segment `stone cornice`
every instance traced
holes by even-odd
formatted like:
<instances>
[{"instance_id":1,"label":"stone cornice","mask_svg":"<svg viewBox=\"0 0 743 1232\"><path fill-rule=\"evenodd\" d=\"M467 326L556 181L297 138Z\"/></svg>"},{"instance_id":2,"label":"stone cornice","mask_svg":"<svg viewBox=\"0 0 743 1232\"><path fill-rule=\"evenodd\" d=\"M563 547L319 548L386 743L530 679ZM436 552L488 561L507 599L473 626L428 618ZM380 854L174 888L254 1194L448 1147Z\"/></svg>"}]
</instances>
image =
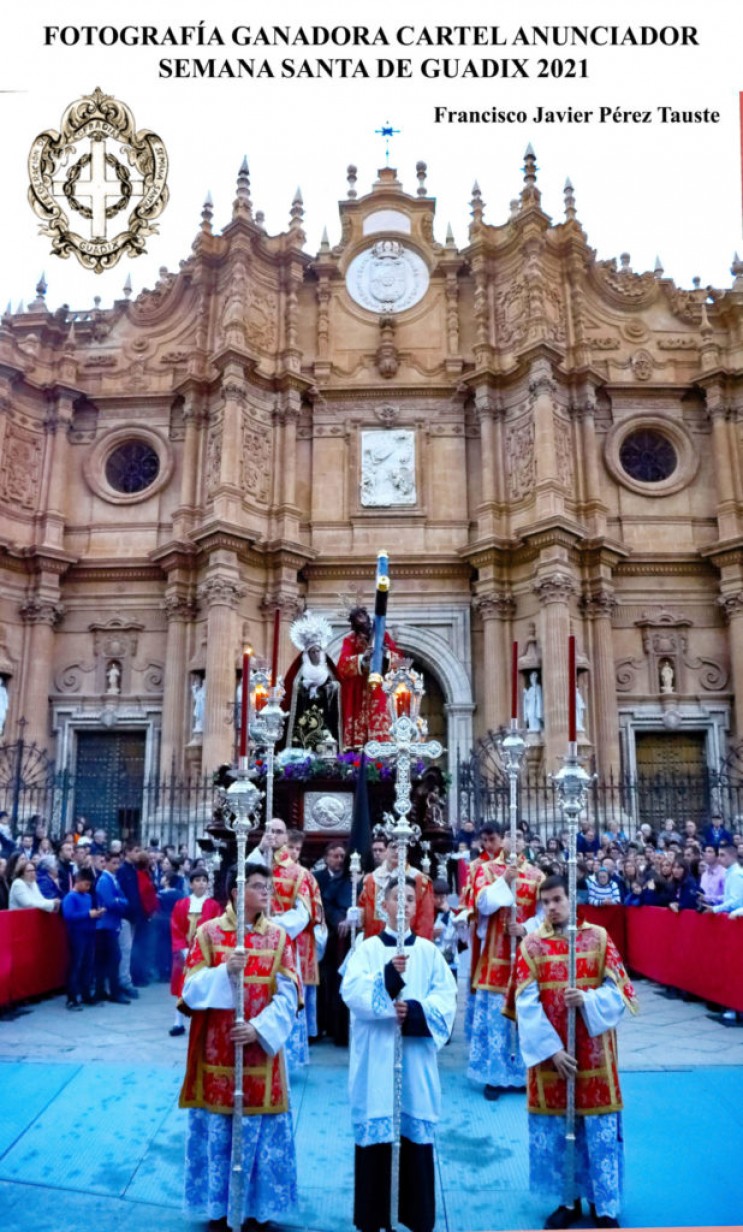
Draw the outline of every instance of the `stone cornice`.
<instances>
[{"instance_id":1,"label":"stone cornice","mask_svg":"<svg viewBox=\"0 0 743 1232\"><path fill-rule=\"evenodd\" d=\"M634 557L618 562L614 568L614 578L637 576L698 576L716 579L716 572L712 565L696 556L660 559L649 557Z\"/></svg>"},{"instance_id":2,"label":"stone cornice","mask_svg":"<svg viewBox=\"0 0 743 1232\"><path fill-rule=\"evenodd\" d=\"M308 581L316 581L341 579L358 580L368 583L371 592L374 587L376 557L370 556L366 562L357 558L351 563L343 560L315 562L305 565L303 573ZM449 558L435 558L428 556L425 564L397 559L394 560L394 578L425 578L458 579L469 583L471 576L471 569L468 564L454 561Z\"/></svg>"},{"instance_id":3,"label":"stone cornice","mask_svg":"<svg viewBox=\"0 0 743 1232\"><path fill-rule=\"evenodd\" d=\"M66 583L86 583L113 582L125 584L137 581L146 581L163 582L163 570L155 564L117 562L113 561L105 562L98 561L93 563L80 562L70 569L65 579Z\"/></svg>"}]
</instances>

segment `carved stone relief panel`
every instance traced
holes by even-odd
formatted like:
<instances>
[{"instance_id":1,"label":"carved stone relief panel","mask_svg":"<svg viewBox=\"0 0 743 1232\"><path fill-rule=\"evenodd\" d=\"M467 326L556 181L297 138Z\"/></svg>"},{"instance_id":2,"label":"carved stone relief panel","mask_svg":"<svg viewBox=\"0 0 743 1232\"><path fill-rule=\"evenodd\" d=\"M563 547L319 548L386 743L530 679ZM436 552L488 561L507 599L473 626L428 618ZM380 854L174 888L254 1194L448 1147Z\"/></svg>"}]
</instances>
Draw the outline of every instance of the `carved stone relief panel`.
<instances>
[{"instance_id":1,"label":"carved stone relief panel","mask_svg":"<svg viewBox=\"0 0 743 1232\"><path fill-rule=\"evenodd\" d=\"M0 472L0 498L26 509L35 509L38 494L42 462L42 447L38 437L18 426L9 423L5 438L2 465Z\"/></svg>"},{"instance_id":2,"label":"carved stone relief panel","mask_svg":"<svg viewBox=\"0 0 743 1232\"><path fill-rule=\"evenodd\" d=\"M266 502L270 499L270 484L272 447L269 433L260 425L245 417L243 423L241 470L241 488L259 501Z\"/></svg>"},{"instance_id":3,"label":"carved stone relief panel","mask_svg":"<svg viewBox=\"0 0 743 1232\"><path fill-rule=\"evenodd\" d=\"M533 492L536 480L536 464L534 444L535 440L533 422L529 422L508 428L506 442L506 464L509 500L519 500L528 496Z\"/></svg>"},{"instance_id":4,"label":"carved stone relief panel","mask_svg":"<svg viewBox=\"0 0 743 1232\"><path fill-rule=\"evenodd\" d=\"M219 483L221 463L223 428L221 417L211 423L208 432L206 450L206 487L207 497L212 497Z\"/></svg>"},{"instance_id":5,"label":"carved stone relief panel","mask_svg":"<svg viewBox=\"0 0 743 1232\"><path fill-rule=\"evenodd\" d=\"M565 489L571 490L573 485L573 458L571 429L569 423L560 418L556 417L554 421L557 470L559 481Z\"/></svg>"},{"instance_id":6,"label":"carved stone relief panel","mask_svg":"<svg viewBox=\"0 0 743 1232\"><path fill-rule=\"evenodd\" d=\"M361 483L360 500L363 507L394 507L415 505L417 500L415 463L415 432L411 430L395 429L391 430L369 430L361 432Z\"/></svg>"}]
</instances>

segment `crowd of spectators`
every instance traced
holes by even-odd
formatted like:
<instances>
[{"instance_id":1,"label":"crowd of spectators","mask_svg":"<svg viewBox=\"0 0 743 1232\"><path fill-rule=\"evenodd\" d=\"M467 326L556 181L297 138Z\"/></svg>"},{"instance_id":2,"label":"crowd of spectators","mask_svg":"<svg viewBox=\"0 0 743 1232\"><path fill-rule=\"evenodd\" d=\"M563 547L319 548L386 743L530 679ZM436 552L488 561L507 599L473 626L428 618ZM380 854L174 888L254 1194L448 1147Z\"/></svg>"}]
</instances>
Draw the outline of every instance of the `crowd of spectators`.
<instances>
[{"instance_id":1,"label":"crowd of spectators","mask_svg":"<svg viewBox=\"0 0 743 1232\"><path fill-rule=\"evenodd\" d=\"M109 838L105 830L89 825L84 817L76 818L74 828L55 841L49 835L45 819L33 816L14 839L7 813L0 812L0 910L32 908L63 915L68 936L70 960L66 1005L73 1010L105 999L126 1005L139 996L138 989L154 981L169 981L172 957L170 919L176 901L188 894L188 880L192 867L186 848L162 847L154 839L148 847Z\"/></svg>"},{"instance_id":2,"label":"crowd of spectators","mask_svg":"<svg viewBox=\"0 0 743 1232\"><path fill-rule=\"evenodd\" d=\"M33 817L14 838L6 814L0 811L0 910L30 908L63 914L71 955L66 1004L72 1010L107 999L125 1005L139 996L138 989L154 981L169 981L172 961L171 916L177 901L189 895L189 875L203 860L191 860L185 848L121 842L77 817L74 828L54 842L42 817ZM714 814L703 828L692 820L666 819L658 831L645 822L632 832L617 820L598 830L586 819L577 837L577 901L591 906L662 907L674 911L716 912L743 918L743 817L730 829ZM345 1043L348 1023L338 1016L337 980L332 970L347 945L345 914L351 900L345 847L336 840L315 867L330 935L323 972L320 1013L326 1031ZM516 849L547 875L567 873L567 833L562 831L543 838L523 821L517 827ZM478 834L474 825L465 821L456 833L448 861L449 891L462 891L470 862L487 844L487 826ZM443 928L449 925L443 885L437 883ZM384 843L372 843L374 864L384 858Z\"/></svg>"},{"instance_id":3,"label":"crowd of spectators","mask_svg":"<svg viewBox=\"0 0 743 1232\"><path fill-rule=\"evenodd\" d=\"M588 819L583 822L577 837L577 873L578 901L590 905L658 906L678 910L709 911L743 917L743 818L736 819L735 830L729 829L717 814L701 829L693 819L678 823L672 817L665 820L658 832L648 823L641 824L632 838L618 821L611 821L603 831L597 831ZM524 821L517 826L516 848L547 875L567 873L567 833L563 831L543 841ZM470 860L480 851L481 839L469 823L456 834L456 849L449 863L452 883L462 886Z\"/></svg>"}]
</instances>

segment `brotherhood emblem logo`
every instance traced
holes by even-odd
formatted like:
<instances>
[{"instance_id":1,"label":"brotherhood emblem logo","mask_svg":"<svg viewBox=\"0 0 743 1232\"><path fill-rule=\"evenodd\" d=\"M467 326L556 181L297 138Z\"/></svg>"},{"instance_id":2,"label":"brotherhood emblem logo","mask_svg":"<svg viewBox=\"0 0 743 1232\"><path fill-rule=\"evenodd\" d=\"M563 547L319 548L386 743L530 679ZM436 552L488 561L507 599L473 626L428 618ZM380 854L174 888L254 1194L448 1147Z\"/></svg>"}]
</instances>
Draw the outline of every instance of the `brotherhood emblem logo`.
<instances>
[{"instance_id":1,"label":"brotherhood emblem logo","mask_svg":"<svg viewBox=\"0 0 743 1232\"><path fill-rule=\"evenodd\" d=\"M52 252L65 259L73 253L84 267L100 273L113 267L124 253L135 258L146 251L145 238L159 230L153 221L164 211L169 195L167 186L168 156L161 138L148 129L136 131L134 119L129 107L98 89L70 105L62 117L60 131L48 130L36 137L29 155L29 202L42 221L41 234L52 237Z\"/></svg>"}]
</instances>

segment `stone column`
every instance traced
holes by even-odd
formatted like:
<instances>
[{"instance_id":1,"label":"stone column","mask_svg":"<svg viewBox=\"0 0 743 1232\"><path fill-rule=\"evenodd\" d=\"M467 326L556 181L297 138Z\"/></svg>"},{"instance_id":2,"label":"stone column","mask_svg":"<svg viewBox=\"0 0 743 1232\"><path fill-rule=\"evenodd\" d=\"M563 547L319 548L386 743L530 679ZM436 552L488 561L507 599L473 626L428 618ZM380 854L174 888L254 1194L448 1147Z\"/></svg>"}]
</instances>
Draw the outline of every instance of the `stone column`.
<instances>
[{"instance_id":1,"label":"stone column","mask_svg":"<svg viewBox=\"0 0 743 1232\"><path fill-rule=\"evenodd\" d=\"M160 775L170 777L175 759L176 772L181 772L180 755L182 750L184 733L183 715L190 702L189 683L187 676L187 656L188 628L196 613L194 602L177 591L165 595L162 606L166 614L167 626L160 763Z\"/></svg>"},{"instance_id":2,"label":"stone column","mask_svg":"<svg viewBox=\"0 0 743 1232\"><path fill-rule=\"evenodd\" d=\"M27 627L23 697L19 709L27 721L25 736L27 740L45 748L49 747L49 696L54 667L54 629L64 615L64 605L54 599L43 597L41 591L20 607L20 615Z\"/></svg>"},{"instance_id":3,"label":"stone column","mask_svg":"<svg viewBox=\"0 0 743 1232\"><path fill-rule=\"evenodd\" d=\"M475 412L480 430L481 454L481 501L478 513L478 534L483 537L493 533L495 529L495 511L504 500L503 463L500 453L502 441L497 425L502 415L496 398L493 393L486 388L482 388L477 391L475 398Z\"/></svg>"},{"instance_id":4,"label":"stone column","mask_svg":"<svg viewBox=\"0 0 743 1232\"><path fill-rule=\"evenodd\" d=\"M533 586L542 606L541 640L543 669L542 678L544 713L544 743L545 755L544 768L547 773L555 772L561 764L560 759L567 753L568 733L568 640L570 633L570 600L576 588L568 572L554 571L540 576Z\"/></svg>"},{"instance_id":5,"label":"stone column","mask_svg":"<svg viewBox=\"0 0 743 1232\"><path fill-rule=\"evenodd\" d=\"M264 655L270 670L272 655L273 630L276 608L280 611L278 665L278 675L285 677L288 669L296 655L297 651L290 639L289 632L293 620L300 614L301 604L296 594L286 589L281 589L267 594L261 602L261 609L265 616L265 642ZM288 581L285 576L279 584L286 586Z\"/></svg>"},{"instance_id":6,"label":"stone column","mask_svg":"<svg viewBox=\"0 0 743 1232\"><path fill-rule=\"evenodd\" d=\"M729 647L734 697L735 731L738 741L743 735L743 589L722 596L718 601L729 624Z\"/></svg>"},{"instance_id":7,"label":"stone column","mask_svg":"<svg viewBox=\"0 0 743 1232\"><path fill-rule=\"evenodd\" d=\"M225 367L222 377L221 391L223 398L221 451L214 503L215 516L239 524L242 517L242 495L240 487L240 472L243 442L243 410L247 403L247 388L243 376L242 365L232 360Z\"/></svg>"},{"instance_id":8,"label":"stone column","mask_svg":"<svg viewBox=\"0 0 743 1232\"><path fill-rule=\"evenodd\" d=\"M199 438L206 418L200 395L190 394L186 397L184 408L185 435L183 447L179 507L174 516L174 534L177 539L187 533L191 526L191 520L195 511L198 497L197 490L199 466Z\"/></svg>"},{"instance_id":9,"label":"stone column","mask_svg":"<svg viewBox=\"0 0 743 1232\"><path fill-rule=\"evenodd\" d=\"M235 658L238 647L238 628L236 610L239 602L246 592L246 588L239 582L236 567L230 569L223 567L210 574L199 588L198 596L208 607L207 630L206 686L204 724L202 747L202 772L209 775L221 764L232 760L233 729L228 721L234 701L235 675Z\"/></svg>"},{"instance_id":10,"label":"stone column","mask_svg":"<svg viewBox=\"0 0 743 1232\"><path fill-rule=\"evenodd\" d=\"M67 498L70 484L69 445L68 432L73 412L73 399L71 395L65 394L59 397L55 415L46 422L46 428L50 438L50 465L48 494L44 519L44 544L62 549L67 511Z\"/></svg>"},{"instance_id":11,"label":"stone column","mask_svg":"<svg viewBox=\"0 0 743 1232\"><path fill-rule=\"evenodd\" d=\"M552 365L546 357L540 356L531 365L529 389L534 426L534 450L537 463L536 484L536 518L551 516L563 512L564 500L564 491L559 481L555 435L553 397L556 389L552 374Z\"/></svg>"},{"instance_id":12,"label":"stone column","mask_svg":"<svg viewBox=\"0 0 743 1232\"><path fill-rule=\"evenodd\" d=\"M483 624L484 674L482 683L483 693L481 704L485 730L496 730L499 726L507 724L510 716L510 682L509 678L511 658L509 637L510 625L516 610L516 603L511 594L492 592L477 596L473 603L475 611L480 615Z\"/></svg>"},{"instance_id":13,"label":"stone column","mask_svg":"<svg viewBox=\"0 0 743 1232\"><path fill-rule=\"evenodd\" d=\"M720 386L715 384L707 388L707 408L712 427L714 471L716 477L718 501L717 511L719 539L723 541L736 536L738 532L738 521L735 505L735 493L731 457L734 446L729 433L728 410L723 398Z\"/></svg>"},{"instance_id":14,"label":"stone column","mask_svg":"<svg viewBox=\"0 0 743 1232\"><path fill-rule=\"evenodd\" d=\"M583 608L592 623L593 695L594 714L589 716L589 727L593 734L599 778L607 782L612 775L616 782L620 771L620 754L619 731L611 619L617 604L612 590L605 587L593 591L584 598Z\"/></svg>"},{"instance_id":15,"label":"stone column","mask_svg":"<svg viewBox=\"0 0 743 1232\"><path fill-rule=\"evenodd\" d=\"M296 505L296 454L297 424L301 411L301 398L298 389L290 388L283 392L276 416L280 431L280 448L277 464L281 480L280 498L282 519L281 528L282 537L292 540L299 539L299 512Z\"/></svg>"}]
</instances>

